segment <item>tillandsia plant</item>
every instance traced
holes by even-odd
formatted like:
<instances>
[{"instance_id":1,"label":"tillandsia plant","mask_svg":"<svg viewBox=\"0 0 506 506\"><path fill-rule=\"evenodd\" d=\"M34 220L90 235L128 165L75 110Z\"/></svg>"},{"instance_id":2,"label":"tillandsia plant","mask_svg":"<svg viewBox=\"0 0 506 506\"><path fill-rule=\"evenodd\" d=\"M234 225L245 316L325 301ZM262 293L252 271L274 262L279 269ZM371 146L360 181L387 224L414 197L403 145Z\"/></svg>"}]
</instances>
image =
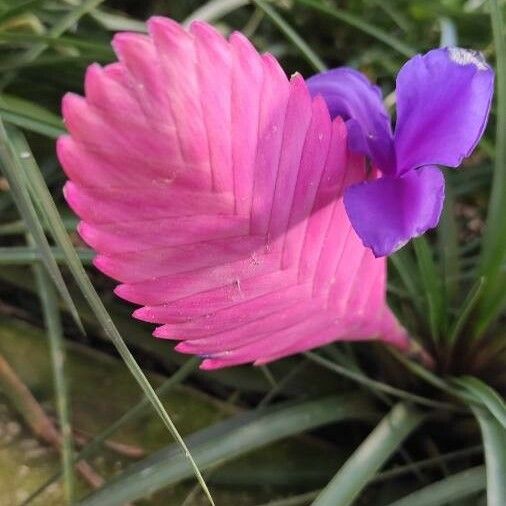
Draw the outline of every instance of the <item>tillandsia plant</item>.
<instances>
[{"instance_id":1,"label":"tillandsia plant","mask_svg":"<svg viewBox=\"0 0 506 506\"><path fill-rule=\"evenodd\" d=\"M118 505L144 498L146 504L201 504L200 492L210 504L347 506L506 505L506 351L504 330L506 231L506 43L501 11L496 1L488 2L495 41L464 35L462 45L487 48L483 52L458 46L451 10L439 19L442 35L439 49L429 26L422 45L411 28L424 22L394 2L378 6L396 27L390 35L366 8L337 9L331 2L297 0L280 14L274 2L209 1L183 22L152 14L161 7L146 1L143 23L89 0L73 7L71 2L29 2L0 9L0 37L8 47L0 99L0 157L7 193L0 196L3 213L0 283L39 292L50 343L59 424L54 424L23 383L25 367L6 342L0 341L0 386L40 438L61 450L65 503L89 506ZM94 408L81 409L75 393L67 393L64 351L63 329L97 355L88 368L101 367L95 339L82 340L83 322L93 338L107 334L147 398L136 402L77 455L74 451L81 416L101 416L100 401L112 406L121 387L103 379L85 397ZM149 402L177 442L167 447L159 435L153 444L141 418L136 439L140 449L108 440L118 428L137 419ZM103 446L144 457L112 480L99 475L89 458ZM182 405L163 404L159 396L191 374L192 384L180 392ZM24 89L34 66L57 78L48 88ZM159 373L177 370L156 392L140 367L154 364ZM31 307L20 297L0 311L33 321ZM24 506L40 499L59 472L22 496ZM65 264L92 310L91 314L68 286L59 264ZM16 47L26 29L35 31L33 46L25 51ZM213 411L214 419L195 421L194 402ZM62 103L63 126L48 110L67 90ZM490 134L478 148L491 115L496 128L495 149ZM96 492L81 491L73 477L75 468ZM21 271L10 264L33 264L35 284ZM88 383L84 369L72 382L75 392ZM112 320L117 320L140 360L135 359ZM33 132L57 140L55 154ZM185 481L195 475L200 486L188 494ZM169 13L177 20L190 13L182 5ZM183 439L169 414L179 412L178 428L191 435ZM19 324L5 316L6 336ZM82 268L90 260L106 277ZM60 311L67 311L74 321L62 326ZM10 222L14 203L23 221ZM108 277L119 283L112 301ZM307 29L315 16L323 31ZM130 321L125 301L137 305ZM486 229L480 219L489 200ZM79 65L86 67L82 94ZM317 52L334 64L328 71ZM69 404L79 413L71 424ZM293 437L311 430L311 440ZM109 50L107 30L116 32ZM80 221L68 217L66 203ZM146 457L144 447L159 449ZM491 161L495 163L490 196ZM290 437L281 447L271 443Z\"/></svg>"}]
</instances>

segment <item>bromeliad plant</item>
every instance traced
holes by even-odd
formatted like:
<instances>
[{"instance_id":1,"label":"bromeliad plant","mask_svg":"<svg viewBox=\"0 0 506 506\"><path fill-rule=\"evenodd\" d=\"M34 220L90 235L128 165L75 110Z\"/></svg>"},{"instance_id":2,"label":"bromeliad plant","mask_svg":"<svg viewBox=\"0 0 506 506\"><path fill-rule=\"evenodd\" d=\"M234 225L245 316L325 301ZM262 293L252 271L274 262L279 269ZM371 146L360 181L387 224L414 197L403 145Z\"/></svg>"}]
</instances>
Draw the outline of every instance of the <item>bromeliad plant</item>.
<instances>
[{"instance_id":1,"label":"bromeliad plant","mask_svg":"<svg viewBox=\"0 0 506 506\"><path fill-rule=\"evenodd\" d=\"M391 504L433 505L478 498L486 487L488 506L506 505L506 407L501 396L506 385L504 334L488 335L504 304L504 243L489 237L480 271L466 298L455 294L455 279L440 280L428 240L419 236L438 225L443 208L445 180L439 165L457 167L472 154L487 125L494 88L494 72L479 52L449 46L409 58L397 75L395 129L380 92L361 72L345 67L318 73L306 81L297 73L289 79L271 53L259 54L247 38L236 31L227 39L206 22L193 22L188 29L168 18L155 17L148 20L148 35L126 32L115 35L112 45L119 61L104 66L91 65L85 74L84 97L68 93L63 100L63 117L68 133L57 140L57 156L69 180L64 187L65 200L81 220L77 229L83 240L97 253L92 263L101 271L120 283L114 291L119 297L141 306L133 312L137 319L156 324L155 337L179 341L176 351L199 356L204 371L252 363L258 367L297 354L369 389L368 407L381 403L392 407L324 489L285 504L348 505L357 500L411 433L425 423L453 427L473 413L481 426L486 464L443 478ZM4 130L2 160L12 191L52 278L72 310L73 306L31 201L36 202L77 281L139 383L185 451L190 464L171 447L153 455L84 500L83 505L122 504L196 473L211 503L213 499L199 471L298 430L286 427L279 407L193 436L187 447L112 324L83 271L36 166L17 156L10 143L27 148L18 132L11 142ZM294 407L286 408L308 429L346 418L333 401L303 405L310 422ZM255 2L302 50L312 52L270 6ZM392 259L392 308L387 303L387 256L401 249ZM342 341L381 341L384 346L336 347ZM506 75L498 61L499 102L505 99ZM504 170L503 139L498 139L497 174ZM496 15L496 49L504 48L504 33ZM504 208L504 197L496 189L491 212ZM498 135L505 135L505 113L498 109ZM441 230L449 231L452 209L447 205ZM407 383L397 377L406 370L411 373ZM414 237L414 258L406 245ZM494 181L504 190L504 175ZM460 303L452 314L452 296ZM262 427L275 427L267 438ZM377 504L365 493L365 504ZM24 171L37 182L29 184Z\"/></svg>"}]
</instances>

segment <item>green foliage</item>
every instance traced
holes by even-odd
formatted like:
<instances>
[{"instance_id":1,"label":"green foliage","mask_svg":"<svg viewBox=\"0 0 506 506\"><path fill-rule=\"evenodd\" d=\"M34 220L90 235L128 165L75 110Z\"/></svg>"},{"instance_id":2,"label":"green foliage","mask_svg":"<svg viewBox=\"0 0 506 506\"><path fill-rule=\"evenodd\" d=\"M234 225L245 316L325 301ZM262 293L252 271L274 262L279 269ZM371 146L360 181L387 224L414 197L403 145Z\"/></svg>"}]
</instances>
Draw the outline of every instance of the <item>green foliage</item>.
<instances>
[{"instance_id":1,"label":"green foliage","mask_svg":"<svg viewBox=\"0 0 506 506\"><path fill-rule=\"evenodd\" d=\"M55 413L64 436L61 466L55 461L34 475L23 504L56 504L47 494L62 478L68 504L74 499L86 505L114 505L142 499L142 504L209 504L215 498L216 504L281 506L314 504L383 506L464 505L503 506L506 502L506 404L506 287L506 47L503 6L499 0L476 2L464 0L351 0L223 0L172 2L165 0L0 0L0 171L0 259L0 350L43 405ZM333 345L259 369L245 366L208 374L150 336L150 328L130 319L127 305L111 298L110 283L88 266L93 254L75 237L76 222L61 198L62 173L54 155L54 139L64 132L58 108L65 91L82 92L83 72L91 62L109 63L115 59L109 44L114 30L144 31L143 21L152 14L167 15L186 23L196 18L211 21L222 31L243 30L260 50L273 52L289 74L297 71L306 76L325 68L348 64L363 71L389 95L394 90L395 72L409 56L450 41L484 51L497 70L497 93L489 128L483 142L462 170L446 172L447 200L439 229L403 248L390 259L389 302L417 342L407 357L373 344ZM110 437L141 446L146 453L136 464L123 459L125 469L117 476L94 459L109 456ZM74 475L72 461L83 458L99 468L107 483L95 493ZM71 428L92 432L87 446L74 452ZM143 390L136 390L127 373L103 353L118 356ZM172 445L164 436L164 425L177 440ZM0 484L9 475L0 460ZM21 458L15 446L10 457ZM202 488L194 488L193 475ZM434 362L427 370L428 355Z\"/></svg>"}]
</instances>

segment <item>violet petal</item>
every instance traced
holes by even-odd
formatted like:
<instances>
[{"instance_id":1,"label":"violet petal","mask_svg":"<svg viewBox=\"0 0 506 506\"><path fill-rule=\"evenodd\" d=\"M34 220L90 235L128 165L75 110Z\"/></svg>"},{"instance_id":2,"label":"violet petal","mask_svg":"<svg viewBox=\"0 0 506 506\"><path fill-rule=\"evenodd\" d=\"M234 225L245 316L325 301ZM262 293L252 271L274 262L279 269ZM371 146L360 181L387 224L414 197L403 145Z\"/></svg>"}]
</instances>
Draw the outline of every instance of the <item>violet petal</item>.
<instances>
[{"instance_id":1,"label":"violet petal","mask_svg":"<svg viewBox=\"0 0 506 506\"><path fill-rule=\"evenodd\" d=\"M406 63L397 76L397 122L395 130L395 146L397 158L397 173L401 174L411 169L431 164L439 164L456 168L465 157L469 156L481 137L486 125L493 93L494 79L493 71L478 52L454 47L433 50L424 55L417 55Z\"/></svg>"},{"instance_id":2,"label":"violet petal","mask_svg":"<svg viewBox=\"0 0 506 506\"><path fill-rule=\"evenodd\" d=\"M321 95L325 100L332 118L340 116L346 121L348 132L348 142L350 150L367 155L383 173L393 173L395 169L395 156L393 144L393 136L389 116L383 104L381 92L379 87L372 85L363 74L351 68L341 67L318 74L308 79L307 84L312 96Z\"/></svg>"},{"instance_id":3,"label":"violet petal","mask_svg":"<svg viewBox=\"0 0 506 506\"><path fill-rule=\"evenodd\" d=\"M399 177L385 177L372 181L360 183L349 187L345 193L344 201L347 212L353 227L365 246L371 248L377 257L389 255L399 249L412 238L419 236L429 229L435 227L438 223L444 200L444 178L442 173L436 166L425 166L416 170L410 171Z\"/></svg>"}]
</instances>

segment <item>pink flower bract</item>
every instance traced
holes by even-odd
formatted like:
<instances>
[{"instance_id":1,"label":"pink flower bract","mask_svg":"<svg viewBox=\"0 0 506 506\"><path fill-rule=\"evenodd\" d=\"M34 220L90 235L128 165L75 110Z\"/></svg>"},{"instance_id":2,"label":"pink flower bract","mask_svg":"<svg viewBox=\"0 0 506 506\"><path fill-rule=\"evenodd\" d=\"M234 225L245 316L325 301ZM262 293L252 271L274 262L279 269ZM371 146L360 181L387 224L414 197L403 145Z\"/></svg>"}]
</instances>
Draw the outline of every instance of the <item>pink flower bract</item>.
<instances>
[{"instance_id":1,"label":"pink flower bract","mask_svg":"<svg viewBox=\"0 0 506 506\"><path fill-rule=\"evenodd\" d=\"M117 296L143 306L134 312L135 318L159 324L154 334L160 338L180 340L176 350L205 357L201 367L210 369L250 362L262 363L338 340L378 339L406 348L407 335L385 303L386 264L363 246L350 225L341 199L346 186L366 179L364 157L347 152L346 129L340 117L332 121L323 98L311 99L304 81L298 74L288 80L273 55L259 55L245 37L235 32L227 41L209 25L196 21L188 32L172 20L158 17L149 20L149 36L124 32L115 36L113 46L120 62L103 67L92 65L86 73L85 98L68 93L63 100L63 113L70 135L58 139L57 154L70 180L65 187L65 199L81 219L79 234L98 254L94 261L98 269L121 283L116 289Z\"/></svg>"}]
</instances>

